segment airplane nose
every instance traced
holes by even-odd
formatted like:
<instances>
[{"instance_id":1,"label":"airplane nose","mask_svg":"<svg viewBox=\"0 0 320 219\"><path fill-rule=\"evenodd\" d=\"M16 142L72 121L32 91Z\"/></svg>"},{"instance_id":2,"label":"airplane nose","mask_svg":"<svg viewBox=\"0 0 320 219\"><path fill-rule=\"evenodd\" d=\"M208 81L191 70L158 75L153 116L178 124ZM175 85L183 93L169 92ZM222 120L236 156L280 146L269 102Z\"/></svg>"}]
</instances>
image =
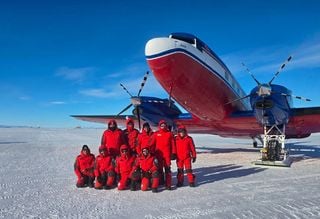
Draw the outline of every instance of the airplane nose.
<instances>
[{"instance_id":1,"label":"airplane nose","mask_svg":"<svg viewBox=\"0 0 320 219\"><path fill-rule=\"evenodd\" d=\"M153 58L152 56L160 54L165 51L175 48L175 43L173 39L167 38L155 38L148 41L145 47L145 56L148 58Z\"/></svg>"}]
</instances>

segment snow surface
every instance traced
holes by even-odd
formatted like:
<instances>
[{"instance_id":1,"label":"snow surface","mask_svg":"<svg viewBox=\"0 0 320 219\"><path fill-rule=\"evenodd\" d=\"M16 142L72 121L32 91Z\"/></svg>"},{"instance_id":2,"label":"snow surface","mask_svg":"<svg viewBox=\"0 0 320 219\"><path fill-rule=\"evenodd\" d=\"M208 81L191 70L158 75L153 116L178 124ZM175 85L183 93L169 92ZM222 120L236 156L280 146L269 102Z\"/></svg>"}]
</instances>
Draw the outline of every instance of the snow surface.
<instances>
[{"instance_id":1,"label":"snow surface","mask_svg":"<svg viewBox=\"0 0 320 219\"><path fill-rule=\"evenodd\" d=\"M103 129L57 129L13 128L0 128L0 218L159 218L163 219L184 218L320 218L320 133L305 139L295 140L289 140L287 144L295 156L295 161L290 168L254 166L250 162L259 158L259 149L252 148L252 143L248 140L229 139L205 135L193 135L197 147L198 157L193 169L196 176L197 186L193 188L186 186L171 191L160 189L159 193L137 191L99 190L86 188L80 189L75 187L76 179L73 169L73 163L83 144L88 144L92 152L96 154ZM173 162L173 180L175 185L176 166Z\"/></svg>"}]
</instances>

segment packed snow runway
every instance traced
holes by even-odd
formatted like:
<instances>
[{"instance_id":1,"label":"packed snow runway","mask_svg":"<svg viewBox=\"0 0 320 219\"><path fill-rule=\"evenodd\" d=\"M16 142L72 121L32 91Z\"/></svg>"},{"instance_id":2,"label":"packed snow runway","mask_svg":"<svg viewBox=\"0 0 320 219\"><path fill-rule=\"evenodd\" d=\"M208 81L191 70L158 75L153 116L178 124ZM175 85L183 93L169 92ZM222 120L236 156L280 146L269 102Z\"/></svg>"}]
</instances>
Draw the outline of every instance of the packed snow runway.
<instances>
[{"instance_id":1,"label":"packed snow runway","mask_svg":"<svg viewBox=\"0 0 320 219\"><path fill-rule=\"evenodd\" d=\"M73 171L73 165L75 158L79 153L83 144L87 144L96 155L103 129L50 129L16 128L0 128L0 218L159 218L163 219L170 218L320 218L320 133L305 139L287 141L294 159L291 168L253 166L250 162L259 158L259 149L254 149L250 140L227 139L214 136L200 135L193 135L198 153L197 161L193 166L196 177L197 186L193 188L186 186L170 191L161 189L159 193L136 191L98 190L86 188L82 189L75 188L76 177ZM176 166L174 162L172 166L174 186L176 182Z\"/></svg>"}]
</instances>

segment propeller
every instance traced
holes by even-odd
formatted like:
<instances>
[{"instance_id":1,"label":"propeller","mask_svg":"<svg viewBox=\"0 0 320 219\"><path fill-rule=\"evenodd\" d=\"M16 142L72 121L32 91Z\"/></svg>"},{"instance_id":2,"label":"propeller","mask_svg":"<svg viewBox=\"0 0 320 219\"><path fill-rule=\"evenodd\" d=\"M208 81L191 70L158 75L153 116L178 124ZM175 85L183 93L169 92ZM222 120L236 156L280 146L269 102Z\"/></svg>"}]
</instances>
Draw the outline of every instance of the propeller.
<instances>
[{"instance_id":1,"label":"propeller","mask_svg":"<svg viewBox=\"0 0 320 219\"><path fill-rule=\"evenodd\" d=\"M270 81L266 84L261 84L255 77L251 72L249 68L243 63L242 64L243 66L246 70L251 76L257 84L258 85L258 89L256 95L261 96L268 96L272 94L272 93L276 93L271 90L271 84L274 80L282 71L289 62L290 62L292 58L291 54L281 65ZM280 95L286 96L290 96L298 99L307 101L311 101L311 99L305 98L300 96L296 96L291 94L280 93ZM246 98L250 97L250 93L249 95L244 96L228 102L226 105Z\"/></svg>"},{"instance_id":2,"label":"propeller","mask_svg":"<svg viewBox=\"0 0 320 219\"><path fill-rule=\"evenodd\" d=\"M290 94L281 93L281 95L286 96L290 96L295 98L298 99L307 101L311 101L311 99L305 98L300 96L296 96L291 94L289 95Z\"/></svg>"},{"instance_id":3,"label":"propeller","mask_svg":"<svg viewBox=\"0 0 320 219\"><path fill-rule=\"evenodd\" d=\"M283 70L287 63L289 63L292 58L291 54L279 68L278 70L273 77L269 82L268 84L270 85L274 79L278 76L281 71Z\"/></svg>"},{"instance_id":4,"label":"propeller","mask_svg":"<svg viewBox=\"0 0 320 219\"><path fill-rule=\"evenodd\" d=\"M141 129L141 114L140 116L141 111L139 107L140 104L141 106L141 99L139 98L145 84L147 80L149 73L149 71L147 71L143 78L143 79L141 83L140 88L138 92L137 96L133 96L124 85L120 83L120 86L129 94L131 101L131 103L118 113L117 116L121 115L123 113L128 110L131 106L134 106L136 114L138 121L139 129Z\"/></svg>"},{"instance_id":5,"label":"propeller","mask_svg":"<svg viewBox=\"0 0 320 219\"><path fill-rule=\"evenodd\" d=\"M246 70L256 82L258 86L259 85L262 84L256 79L247 66L243 63L241 64L245 67L243 68L246 68Z\"/></svg>"}]
</instances>

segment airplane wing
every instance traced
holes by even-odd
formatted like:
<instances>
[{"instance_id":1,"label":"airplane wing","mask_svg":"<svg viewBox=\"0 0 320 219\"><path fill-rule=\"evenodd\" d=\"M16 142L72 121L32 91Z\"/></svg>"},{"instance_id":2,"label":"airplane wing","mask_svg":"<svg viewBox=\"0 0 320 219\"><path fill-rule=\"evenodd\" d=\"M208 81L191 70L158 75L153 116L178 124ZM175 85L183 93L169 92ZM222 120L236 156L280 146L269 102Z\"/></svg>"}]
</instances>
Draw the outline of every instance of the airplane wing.
<instances>
[{"instance_id":1,"label":"airplane wing","mask_svg":"<svg viewBox=\"0 0 320 219\"><path fill-rule=\"evenodd\" d=\"M205 121L189 113L182 114L177 118L173 120L176 125L183 125L188 127L188 133L201 133L219 135L223 137L254 137L263 134L263 128L257 121L254 115L253 111L238 111L233 113L228 117L220 121ZM320 107L311 107L309 108L293 108L289 123L287 124L286 131L286 138L301 138L309 136L312 133L320 132ZM80 120L105 124L111 119L115 119L119 126L125 127L126 119L130 118L134 120L137 125L138 121L136 117L132 115L123 115L119 116L113 115L72 115L72 117Z\"/></svg>"},{"instance_id":2,"label":"airplane wing","mask_svg":"<svg viewBox=\"0 0 320 219\"><path fill-rule=\"evenodd\" d=\"M293 108L292 111L292 116L290 121L289 122L287 132L289 136L293 134L297 138L301 138L309 136L312 133L320 132L320 107L306 107L304 108Z\"/></svg>"},{"instance_id":3,"label":"airplane wing","mask_svg":"<svg viewBox=\"0 0 320 219\"><path fill-rule=\"evenodd\" d=\"M73 117L79 120L85 121L98 123L107 124L110 119L113 119L117 122L118 126L126 127L126 121L129 117L130 118L135 121L135 124L138 124L138 121L136 117L132 115L118 115L120 116L112 115L71 115L71 117Z\"/></svg>"}]
</instances>

